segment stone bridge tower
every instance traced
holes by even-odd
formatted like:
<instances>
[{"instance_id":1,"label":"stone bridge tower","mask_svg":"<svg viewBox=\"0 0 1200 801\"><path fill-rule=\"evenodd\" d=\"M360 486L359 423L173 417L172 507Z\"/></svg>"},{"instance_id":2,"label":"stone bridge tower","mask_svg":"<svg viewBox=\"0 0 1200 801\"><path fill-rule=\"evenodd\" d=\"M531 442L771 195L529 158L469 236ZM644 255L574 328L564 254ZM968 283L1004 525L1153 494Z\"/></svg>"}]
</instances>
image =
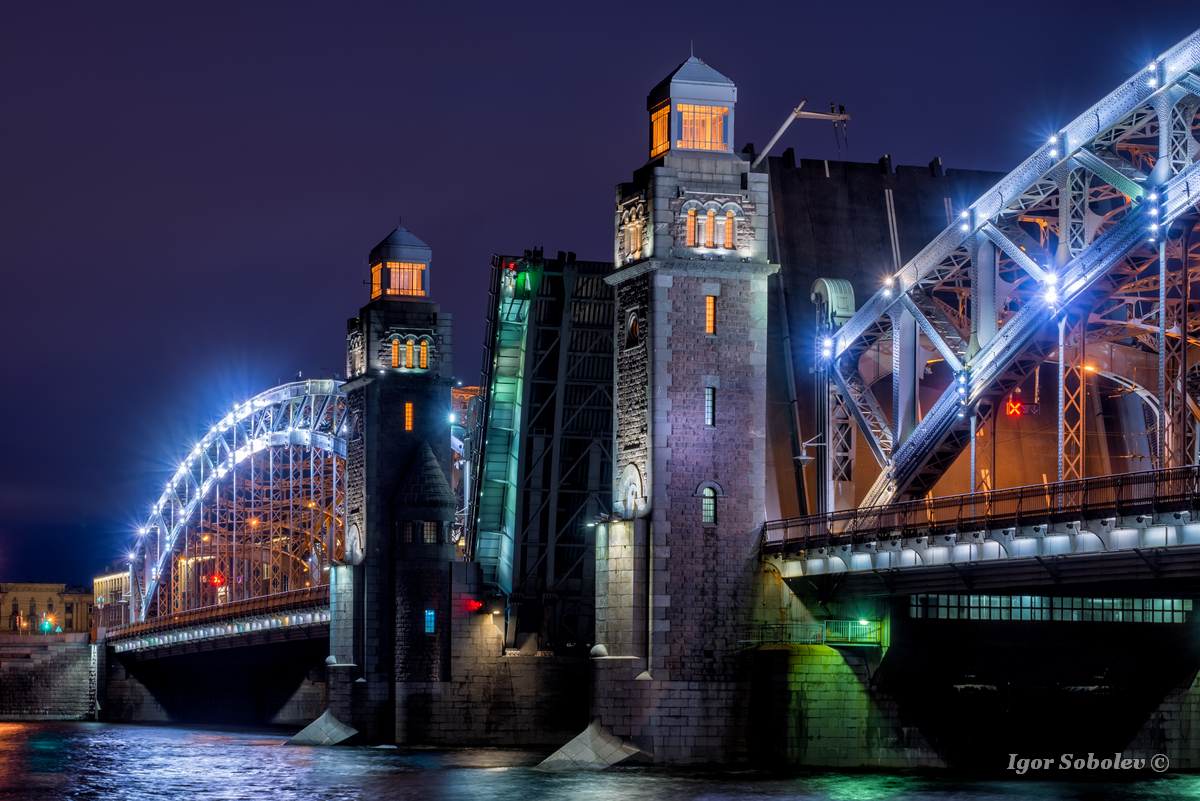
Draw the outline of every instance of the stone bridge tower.
<instances>
[{"instance_id":1,"label":"stone bridge tower","mask_svg":"<svg viewBox=\"0 0 1200 801\"><path fill-rule=\"evenodd\" d=\"M451 317L429 299L431 248L400 226L370 252L370 302L347 325L347 522L346 564L331 568L331 666L327 669L332 713L375 740L394 741L397 719L406 717L396 706L397 683L440 681L449 670L449 562L456 558L451 532L455 503L448 481L451 455L449 442L452 359Z\"/></svg>"},{"instance_id":2,"label":"stone bridge tower","mask_svg":"<svg viewBox=\"0 0 1200 801\"><path fill-rule=\"evenodd\" d=\"M737 655L759 529L764 519L767 313L767 277L779 268L767 260L768 178L733 150L736 86L701 60L692 56L649 94L649 161L616 190L614 272L605 279L615 287L617 301L614 520L597 527L597 620L593 711L614 734L630 738L661 762L728 760L738 752L745 685Z\"/></svg>"}]
</instances>

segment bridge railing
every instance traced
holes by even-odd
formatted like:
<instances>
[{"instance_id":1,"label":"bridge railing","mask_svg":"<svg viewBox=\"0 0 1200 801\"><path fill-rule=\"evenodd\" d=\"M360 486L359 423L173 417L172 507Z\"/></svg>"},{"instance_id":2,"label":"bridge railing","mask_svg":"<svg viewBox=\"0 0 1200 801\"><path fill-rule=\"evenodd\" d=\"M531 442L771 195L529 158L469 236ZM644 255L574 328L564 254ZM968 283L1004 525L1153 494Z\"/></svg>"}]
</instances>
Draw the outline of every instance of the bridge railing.
<instances>
[{"instance_id":1,"label":"bridge railing","mask_svg":"<svg viewBox=\"0 0 1200 801\"><path fill-rule=\"evenodd\" d=\"M329 584L324 584L291 591L188 611L130 624L108 630L105 637L110 640L129 638L204 623L214 623L267 613L280 613L329 604Z\"/></svg>"},{"instance_id":2,"label":"bridge railing","mask_svg":"<svg viewBox=\"0 0 1200 801\"><path fill-rule=\"evenodd\" d=\"M853 646L880 644L880 625L877 621L828 620L824 621L780 624L753 624L747 628L744 642L752 644L767 644L771 643L790 644L840 645Z\"/></svg>"},{"instance_id":3,"label":"bridge railing","mask_svg":"<svg viewBox=\"0 0 1200 801\"><path fill-rule=\"evenodd\" d=\"M1182 467L1004 489L989 492L916 500L883 506L841 511L829 514L770 521L764 524L762 546L765 551L795 550L872 541L890 536L926 532L930 534L1004 529L1082 520L1182 511L1200 508L1200 464Z\"/></svg>"}]
</instances>

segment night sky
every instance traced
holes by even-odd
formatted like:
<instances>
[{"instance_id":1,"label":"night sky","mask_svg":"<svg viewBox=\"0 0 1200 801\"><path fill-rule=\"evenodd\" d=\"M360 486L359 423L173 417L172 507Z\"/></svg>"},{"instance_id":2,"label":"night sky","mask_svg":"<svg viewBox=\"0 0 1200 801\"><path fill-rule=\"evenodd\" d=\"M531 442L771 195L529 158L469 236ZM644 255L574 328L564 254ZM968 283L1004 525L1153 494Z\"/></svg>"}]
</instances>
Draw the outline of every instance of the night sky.
<instances>
[{"instance_id":1,"label":"night sky","mask_svg":"<svg viewBox=\"0 0 1200 801\"><path fill-rule=\"evenodd\" d=\"M5 456L0 461L0 581L84 582L124 551L180 456L231 405L287 379L344 373L345 322L367 299L365 256L400 220L433 248L432 296L455 316L455 377L477 384L490 256L540 246L611 260L613 186L646 161L646 92L694 50L739 86L735 145L764 144L803 96L819 111L838 101L851 113L849 159L923 165L939 154L947 167L1009 171L1048 135L1200 25L1200 3L1157 3L1152 14L1127 3L784 3L488 4L256 2L241 3L7 3L0 7L0 335ZM830 125L795 124L773 152L794 146L799 157L839 158Z\"/></svg>"}]
</instances>

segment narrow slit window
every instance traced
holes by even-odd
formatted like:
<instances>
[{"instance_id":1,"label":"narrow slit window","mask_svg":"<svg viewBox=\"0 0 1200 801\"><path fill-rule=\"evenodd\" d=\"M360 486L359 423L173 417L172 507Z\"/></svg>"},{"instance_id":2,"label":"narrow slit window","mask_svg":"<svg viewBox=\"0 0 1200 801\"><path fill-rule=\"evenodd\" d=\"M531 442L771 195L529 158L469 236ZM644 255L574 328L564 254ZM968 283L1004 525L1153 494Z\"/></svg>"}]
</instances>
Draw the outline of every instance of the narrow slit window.
<instances>
[{"instance_id":1,"label":"narrow slit window","mask_svg":"<svg viewBox=\"0 0 1200 801\"><path fill-rule=\"evenodd\" d=\"M707 219L705 227L705 247L714 247L715 227L715 211L709 210L707 214Z\"/></svg>"},{"instance_id":2,"label":"narrow slit window","mask_svg":"<svg viewBox=\"0 0 1200 801\"><path fill-rule=\"evenodd\" d=\"M399 344L398 340L393 340L391 344L391 363L392 367L399 367Z\"/></svg>"},{"instance_id":3,"label":"narrow slit window","mask_svg":"<svg viewBox=\"0 0 1200 801\"><path fill-rule=\"evenodd\" d=\"M705 390L705 424L708 426L715 426L715 388L707 387Z\"/></svg>"},{"instance_id":4,"label":"narrow slit window","mask_svg":"<svg viewBox=\"0 0 1200 801\"><path fill-rule=\"evenodd\" d=\"M687 213L686 246L693 247L696 245L696 230L697 222L695 209L689 209Z\"/></svg>"},{"instance_id":5,"label":"narrow slit window","mask_svg":"<svg viewBox=\"0 0 1200 801\"><path fill-rule=\"evenodd\" d=\"M715 334L715 316L716 296L709 295L705 297L705 334Z\"/></svg>"},{"instance_id":6,"label":"narrow slit window","mask_svg":"<svg viewBox=\"0 0 1200 801\"><path fill-rule=\"evenodd\" d=\"M414 366L414 343L410 340L406 342L406 359L405 368L411 368Z\"/></svg>"},{"instance_id":7,"label":"narrow slit window","mask_svg":"<svg viewBox=\"0 0 1200 801\"><path fill-rule=\"evenodd\" d=\"M665 102L651 112L651 148L650 157L653 158L669 149L669 133L668 128L670 111L669 102Z\"/></svg>"},{"instance_id":8,"label":"narrow slit window","mask_svg":"<svg viewBox=\"0 0 1200 801\"><path fill-rule=\"evenodd\" d=\"M436 619L435 610L430 610L428 609L424 611L424 629L425 633L430 634L435 633L435 625Z\"/></svg>"},{"instance_id":9,"label":"narrow slit window","mask_svg":"<svg viewBox=\"0 0 1200 801\"><path fill-rule=\"evenodd\" d=\"M724 247L727 249L733 249L735 246L735 228L736 224L733 212L726 212L726 216L724 230Z\"/></svg>"},{"instance_id":10,"label":"narrow slit window","mask_svg":"<svg viewBox=\"0 0 1200 801\"><path fill-rule=\"evenodd\" d=\"M419 367L422 369L427 369L428 365L428 342L421 342L420 348Z\"/></svg>"},{"instance_id":11,"label":"narrow slit window","mask_svg":"<svg viewBox=\"0 0 1200 801\"><path fill-rule=\"evenodd\" d=\"M707 487L702 490L702 523L711 525L717 523L717 505L716 492L712 487Z\"/></svg>"},{"instance_id":12,"label":"narrow slit window","mask_svg":"<svg viewBox=\"0 0 1200 801\"><path fill-rule=\"evenodd\" d=\"M374 299L379 297L382 293L381 272L382 274L382 263L371 266L372 283L371 298Z\"/></svg>"},{"instance_id":13,"label":"narrow slit window","mask_svg":"<svg viewBox=\"0 0 1200 801\"><path fill-rule=\"evenodd\" d=\"M413 403L407 401L404 408L405 422L405 431L413 431Z\"/></svg>"}]
</instances>

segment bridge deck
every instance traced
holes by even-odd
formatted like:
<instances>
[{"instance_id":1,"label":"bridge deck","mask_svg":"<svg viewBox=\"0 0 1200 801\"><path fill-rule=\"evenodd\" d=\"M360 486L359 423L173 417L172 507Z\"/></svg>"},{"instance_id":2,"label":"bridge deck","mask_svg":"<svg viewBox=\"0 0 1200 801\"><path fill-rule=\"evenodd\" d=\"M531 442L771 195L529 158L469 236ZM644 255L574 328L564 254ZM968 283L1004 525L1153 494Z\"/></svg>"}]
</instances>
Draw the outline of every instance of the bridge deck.
<instances>
[{"instance_id":1,"label":"bridge deck","mask_svg":"<svg viewBox=\"0 0 1200 801\"><path fill-rule=\"evenodd\" d=\"M783 579L835 580L842 590L868 594L996 589L1018 586L1124 580L1179 580L1200 568L1200 464L1177 468L1007 489L984 493L921 500L765 523L761 546L762 558L777 559Z\"/></svg>"},{"instance_id":2,"label":"bridge deck","mask_svg":"<svg viewBox=\"0 0 1200 801\"><path fill-rule=\"evenodd\" d=\"M218 638L273 630L316 626L327 627L329 619L329 585L321 585L282 593L194 610L119 627L106 632L105 639L119 652L173 646Z\"/></svg>"},{"instance_id":3,"label":"bridge deck","mask_svg":"<svg viewBox=\"0 0 1200 801\"><path fill-rule=\"evenodd\" d=\"M1190 522L1191 513L1200 508L1200 464L1176 468L998 490L990 492L918 500L820 515L769 521L764 526L762 545L763 553L810 551L815 548L860 544L892 538L980 532L1029 531L1032 535L1052 533L1056 527L1083 522L1113 519L1115 525L1156 525L1155 516L1172 512L1176 521Z\"/></svg>"}]
</instances>

